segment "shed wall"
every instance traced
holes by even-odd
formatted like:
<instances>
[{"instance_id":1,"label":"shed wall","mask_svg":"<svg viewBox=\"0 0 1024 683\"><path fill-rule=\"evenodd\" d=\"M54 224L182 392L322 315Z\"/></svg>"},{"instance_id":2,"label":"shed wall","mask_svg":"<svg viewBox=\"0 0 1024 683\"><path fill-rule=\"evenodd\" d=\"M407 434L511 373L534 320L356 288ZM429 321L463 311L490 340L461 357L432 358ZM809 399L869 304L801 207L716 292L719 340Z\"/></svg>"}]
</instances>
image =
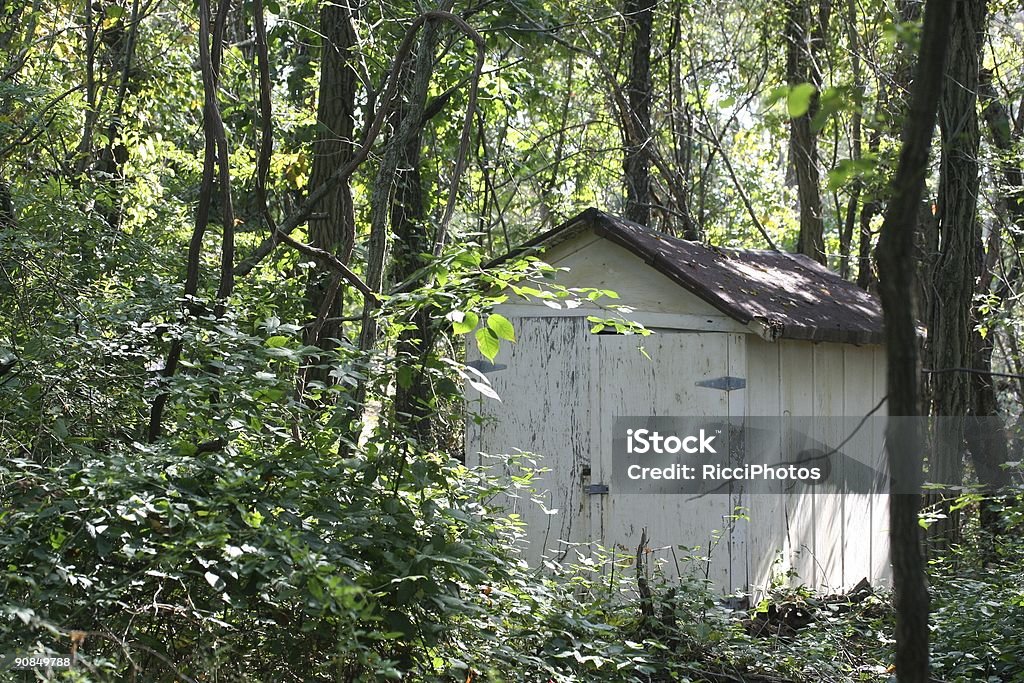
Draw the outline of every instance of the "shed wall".
<instances>
[{"instance_id":1,"label":"shed wall","mask_svg":"<svg viewBox=\"0 0 1024 683\"><path fill-rule=\"evenodd\" d=\"M525 559L536 565L544 555L564 558L569 547L560 541L580 542L588 539L587 502L584 498L585 472L590 466L592 445L590 396L593 392L589 344L589 323L583 317L512 317L518 343L503 344L493 366L504 369L487 372L487 377L502 400L500 404L469 388L467 395L466 464L498 467L504 475L522 475L525 470L545 468L529 486L510 489L501 505L509 512L519 515L529 531L523 550ZM481 451L490 456L525 454L513 465L480 455ZM473 346L468 353L470 363L481 359Z\"/></svg>"},{"instance_id":2,"label":"shed wall","mask_svg":"<svg viewBox=\"0 0 1024 683\"><path fill-rule=\"evenodd\" d=\"M570 271L557 274L560 285L614 289L622 302L637 310L629 316L659 330L659 334L645 338L589 334L588 310L558 310L514 301L500 308L516 328L518 344L504 344L487 377L503 400L501 404L467 391L469 410L483 417L468 422L466 438L467 464L494 464L478 452L496 454L521 452L539 454L534 466L548 469L533 480L534 495L521 488L511 488L503 504L527 524L524 559L537 566L543 556L566 561L588 553L587 542L600 542L620 555L634 553L642 526L648 527L652 546L698 545L705 554L712 531L724 531L708 573L720 590L763 589L773 578L794 572L793 582L834 589L851 586L862 578L885 580L888 575L887 497L880 495L830 493L715 496L703 503L684 504L680 496L586 494L588 485L605 483L612 439L607 434L615 415L693 415L697 406L705 415L770 416L865 416L885 395L885 360L881 347L793 341L766 342L647 265L640 258L589 233L549 249L543 259ZM693 390L696 381L724 375L746 378L746 389L716 394ZM750 521L725 522L735 505L745 508ZM821 433L822 441L835 443L842 435ZM475 348L469 348L469 361L481 360ZM882 434L870 434L872 441L882 444ZM646 360L635 350L644 344Z\"/></svg>"},{"instance_id":3,"label":"shed wall","mask_svg":"<svg viewBox=\"0 0 1024 683\"><path fill-rule=\"evenodd\" d=\"M886 495L859 493L805 493L801 494L748 496L747 504L760 529L748 542L752 564L752 575L761 577L780 576L795 572L790 582L837 589L854 585L862 578L886 582L889 576L888 553L888 500ZM885 355L881 347L816 343L786 340L770 343L751 335L748 342L748 416L862 417L876 409L885 396ZM878 433L876 421L868 421L861 429L874 447L874 469L884 472L883 434ZM847 434L820 434L824 442L838 445ZM884 405L874 414L885 415Z\"/></svg>"}]
</instances>

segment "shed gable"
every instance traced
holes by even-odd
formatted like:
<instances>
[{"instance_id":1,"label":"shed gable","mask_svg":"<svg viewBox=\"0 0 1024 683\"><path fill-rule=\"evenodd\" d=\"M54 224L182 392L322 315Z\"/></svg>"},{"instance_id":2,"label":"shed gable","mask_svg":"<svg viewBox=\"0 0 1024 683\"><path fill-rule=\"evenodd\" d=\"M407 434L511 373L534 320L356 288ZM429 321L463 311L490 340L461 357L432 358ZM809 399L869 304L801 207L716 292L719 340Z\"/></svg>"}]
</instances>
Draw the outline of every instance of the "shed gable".
<instances>
[{"instance_id":1,"label":"shed gable","mask_svg":"<svg viewBox=\"0 0 1024 683\"><path fill-rule=\"evenodd\" d=\"M877 298L803 255L772 251L716 248L674 237L593 209L588 209L574 218L526 243L495 263L540 247L564 262L576 254L576 267L594 270L596 266L583 262L588 250L593 254L606 253L594 249L596 236L634 256L634 270L618 275L618 286L633 280L643 281L647 270L652 269L682 290L743 325L759 326L766 337L859 344L880 344L883 339L882 314Z\"/></svg>"},{"instance_id":2,"label":"shed gable","mask_svg":"<svg viewBox=\"0 0 1024 683\"><path fill-rule=\"evenodd\" d=\"M596 235L593 230L589 229L572 239L561 243L544 252L543 259L551 265L569 270L558 275L559 284L571 287L591 287L613 290L632 307L645 312L707 316L722 316L721 311L687 290L682 289L668 277L645 264L641 258L613 243Z\"/></svg>"}]
</instances>

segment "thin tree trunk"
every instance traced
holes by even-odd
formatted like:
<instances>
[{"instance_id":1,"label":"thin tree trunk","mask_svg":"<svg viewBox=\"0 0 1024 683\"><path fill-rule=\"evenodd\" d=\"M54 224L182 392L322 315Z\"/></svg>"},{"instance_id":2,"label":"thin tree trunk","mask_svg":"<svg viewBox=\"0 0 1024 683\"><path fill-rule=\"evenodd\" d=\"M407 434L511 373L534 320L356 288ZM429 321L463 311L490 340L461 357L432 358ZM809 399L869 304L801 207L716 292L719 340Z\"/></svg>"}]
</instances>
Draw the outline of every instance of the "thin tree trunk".
<instances>
[{"instance_id":1,"label":"thin tree trunk","mask_svg":"<svg viewBox=\"0 0 1024 683\"><path fill-rule=\"evenodd\" d=\"M893 114L901 121L905 120L908 103L907 95L909 91L916 57L908 43L903 42L897 54L891 73L884 73L877 77L878 85L875 109L876 116L882 116L887 108L894 110ZM867 192L863 198L859 222L858 272L857 285L863 289L869 290L876 286L876 280L872 265L871 255L873 234L871 224L875 217L884 210L890 188L876 188ZM917 0L897 0L896 9L898 20L905 24L918 21L921 15L921 3ZM870 153L875 156L879 152L882 134L882 130L876 127L869 136L868 147Z\"/></svg>"},{"instance_id":2,"label":"thin tree trunk","mask_svg":"<svg viewBox=\"0 0 1024 683\"><path fill-rule=\"evenodd\" d=\"M907 421L893 420L886 445L890 474L906 492L890 495L890 541L896 612L896 676L899 683L926 683L929 679L929 640L928 621L929 601L918 519L920 496L915 490L921 479L922 435L915 417L920 415L916 321L913 308L915 223L927 172L928 158L942 83L948 41L952 0L927 0L916 80L913 84L910 113L905 122L900 162L892 183L892 198L885 214L878 251L879 288L885 319L889 415L912 417Z\"/></svg>"},{"instance_id":3,"label":"thin tree trunk","mask_svg":"<svg viewBox=\"0 0 1024 683\"><path fill-rule=\"evenodd\" d=\"M230 180L227 173L227 147L218 104L218 86L220 57L223 45L219 31L211 28L209 0L199 0L199 58L204 90L203 125L205 141L203 172L195 222L188 250L184 297L193 313L200 313L200 307L191 302L198 293L203 239L209 221L215 186L215 179L219 167L223 192L228 201L224 202L224 226L234 222L230 214ZM168 388L162 387L151 405L147 434L148 443L152 443L161 437L163 413L170 395ZM233 248L228 245L233 226L225 228L225 235L220 282L217 293L225 297L231 294L232 273L225 274L225 268L232 272ZM160 377L165 381L175 376L183 348L181 338L175 338L171 343ZM228 0L221 0L220 11L226 11ZM218 167L218 153L220 149L222 158Z\"/></svg>"},{"instance_id":4,"label":"thin tree trunk","mask_svg":"<svg viewBox=\"0 0 1024 683\"><path fill-rule=\"evenodd\" d=\"M1000 194L1014 228L1008 231L1016 249L1024 248L1024 182L1024 169L1013 157L1015 146L1021 141L1021 130L1014 128L1008 109L999 99L992 82L992 73L983 69L979 77L979 94L984 105L982 114L993 146L998 150L1002 158L998 166L1003 182L1003 188Z\"/></svg>"},{"instance_id":5,"label":"thin tree trunk","mask_svg":"<svg viewBox=\"0 0 1024 683\"><path fill-rule=\"evenodd\" d=\"M625 148L624 171L626 196L625 215L627 219L643 225L650 223L651 187L649 153L646 147L649 143L651 124L650 112L652 93L650 71L654 0L625 0L624 11L629 36L631 60L626 90L629 108L625 113L624 130Z\"/></svg>"},{"instance_id":6,"label":"thin tree trunk","mask_svg":"<svg viewBox=\"0 0 1024 683\"><path fill-rule=\"evenodd\" d=\"M415 116L404 139L394 141L402 146L394 177L395 187L390 221L396 240L392 256L391 277L396 282L406 281L425 265L422 255L431 253L433 247L425 225L426 212L425 193L420 172L423 128L427 122L424 115L428 89L434 66L434 57L440 33L438 22L427 22L424 27L402 106L395 111L396 130L405 130L405 119ZM430 387L428 377L422 365L423 356L432 344L433 329L427 310L419 310L413 316L413 327L402 332L396 346L396 356L412 370L408 379L397 383L394 402L395 418L401 424L405 424L422 448L431 449L435 443L431 418L433 414L428 405Z\"/></svg>"},{"instance_id":7,"label":"thin tree trunk","mask_svg":"<svg viewBox=\"0 0 1024 683\"><path fill-rule=\"evenodd\" d=\"M879 212L881 205L877 200L869 199L862 204L859 221L858 256L857 255L858 265L857 283L860 288L866 290L872 289L876 285L871 256L872 238L873 234L871 224L874 218Z\"/></svg>"},{"instance_id":8,"label":"thin tree trunk","mask_svg":"<svg viewBox=\"0 0 1024 683\"><path fill-rule=\"evenodd\" d=\"M576 93L574 91L574 73L575 59L568 59L566 66L566 80L564 88L564 97L560 119L560 126L556 139L552 165L547 174L547 178L541 185L539 202L540 224L537 228L545 228L551 225L554 212L551 200L555 187L564 181L562 174L562 162L564 157L567 134L568 119Z\"/></svg>"},{"instance_id":9,"label":"thin tree trunk","mask_svg":"<svg viewBox=\"0 0 1024 683\"><path fill-rule=\"evenodd\" d=\"M810 82L815 89L808 109L803 115L791 118L790 155L795 168L800 212L800 227L797 251L825 264L824 228L818 164L817 133L811 125L818 108L821 77L815 62L815 35L821 33L812 28L815 21L809 0L790 0L787 4L786 29L787 54L786 73L790 87Z\"/></svg>"},{"instance_id":10,"label":"thin tree trunk","mask_svg":"<svg viewBox=\"0 0 1024 683\"><path fill-rule=\"evenodd\" d=\"M1006 429L994 429L994 423L1002 424L992 370L992 358L996 331L991 330L985 336L976 330L973 334L973 368L979 372L972 374L972 415L979 419L967 421L965 435L974 468L981 483L991 495L1010 482L1009 472L1002 467L1010 458ZM1024 174L1020 166L1006 159L1012 153L1015 141L1013 127L1008 110L999 99L991 80L992 72L982 69L979 75L979 96L984 106L982 112L991 144L1004 158L998 165L1004 183L999 195L1011 225L1004 233L1009 237L1013 252L1020 252L1022 245L1021 233L1024 228ZM995 270L1001 259L999 252L1001 243L1000 224L997 220L977 290L989 294L986 304L1004 313L1003 306L1021 272L1015 265L1006 279L996 284ZM1002 531L995 502L986 500L981 509L982 528L997 533ZM982 320L982 314L975 308L975 319Z\"/></svg>"},{"instance_id":11,"label":"thin tree trunk","mask_svg":"<svg viewBox=\"0 0 1024 683\"><path fill-rule=\"evenodd\" d=\"M417 70L418 62L427 59L427 46L436 44L437 21L428 20L423 27L414 57L410 57L409 62L397 66L403 85L402 89L407 93L405 103L392 119L395 125L395 135L388 141L376 178L371 199L371 226L367 249L366 283L376 291L382 291L385 280L388 259L392 246L390 235L390 220L396 192L399 171L413 141L418 141L421 130L426 88L433 69ZM371 349L376 344L378 332L372 309L368 306L364 308L358 347L364 351ZM408 93L415 93L424 92L424 98L410 97ZM429 60L433 60L433 51L429 50ZM410 82L421 78L422 84Z\"/></svg>"},{"instance_id":12,"label":"thin tree trunk","mask_svg":"<svg viewBox=\"0 0 1024 683\"><path fill-rule=\"evenodd\" d=\"M0 176L0 229L8 230L15 225L15 218L13 202L10 190L10 186L4 178Z\"/></svg>"},{"instance_id":13,"label":"thin tree trunk","mask_svg":"<svg viewBox=\"0 0 1024 683\"><path fill-rule=\"evenodd\" d=\"M97 114L96 61L96 34L93 7L93 0L84 0L85 64L85 97L86 103L82 136L78 146L78 158L76 162L76 170L80 173L85 170L91 159L91 151L93 143L93 131Z\"/></svg>"},{"instance_id":14,"label":"thin tree trunk","mask_svg":"<svg viewBox=\"0 0 1024 683\"><path fill-rule=\"evenodd\" d=\"M685 240L699 241L703 238L700 217L695 217L690 209L693 190L693 170L694 127L693 112L687 97L682 69L682 60L677 54L677 50L683 46L682 29L683 18L681 6L677 5L674 10L670 24L671 37L667 48L668 70L668 105L674 167L672 178L666 180L671 196L671 214L666 217L668 224L674 226L673 234L681 234Z\"/></svg>"},{"instance_id":15,"label":"thin tree trunk","mask_svg":"<svg viewBox=\"0 0 1024 683\"><path fill-rule=\"evenodd\" d=\"M848 278L850 274L851 256L854 228L857 221L857 209L863 182L858 178L854 180L840 237L840 273L843 278ZM847 28L847 37L849 44L853 85L859 102L864 92L864 86L860 58L860 43L857 22L857 0L848 0L846 20ZM851 125L851 158L858 162L862 157L863 136L862 131L862 111L859 105L853 111Z\"/></svg>"}]
</instances>

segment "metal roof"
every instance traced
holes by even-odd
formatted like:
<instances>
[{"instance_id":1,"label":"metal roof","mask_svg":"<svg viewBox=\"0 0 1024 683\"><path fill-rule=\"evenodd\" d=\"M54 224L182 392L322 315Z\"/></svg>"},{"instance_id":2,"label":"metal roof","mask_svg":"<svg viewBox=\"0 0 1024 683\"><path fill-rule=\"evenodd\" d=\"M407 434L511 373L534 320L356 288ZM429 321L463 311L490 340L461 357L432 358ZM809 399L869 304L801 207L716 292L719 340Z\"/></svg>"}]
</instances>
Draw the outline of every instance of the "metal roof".
<instances>
[{"instance_id":1,"label":"metal roof","mask_svg":"<svg viewBox=\"0 0 1024 683\"><path fill-rule=\"evenodd\" d=\"M766 250L717 248L671 236L591 208L557 227L529 241L498 262L535 247L549 247L572 238L588 229L634 254L664 275L738 322L759 327L763 337L859 344L881 344L883 340L883 317L878 299L804 255Z\"/></svg>"}]
</instances>

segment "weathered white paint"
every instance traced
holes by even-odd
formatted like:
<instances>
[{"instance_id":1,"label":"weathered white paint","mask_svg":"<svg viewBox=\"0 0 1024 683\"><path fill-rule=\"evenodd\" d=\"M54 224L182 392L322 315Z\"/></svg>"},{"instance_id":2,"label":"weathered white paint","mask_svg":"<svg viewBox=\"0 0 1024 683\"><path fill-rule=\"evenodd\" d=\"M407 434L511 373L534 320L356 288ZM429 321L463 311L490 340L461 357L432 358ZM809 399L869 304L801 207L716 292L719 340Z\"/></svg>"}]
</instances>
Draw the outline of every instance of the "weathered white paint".
<instances>
[{"instance_id":1,"label":"weathered white paint","mask_svg":"<svg viewBox=\"0 0 1024 683\"><path fill-rule=\"evenodd\" d=\"M504 344L494 364L508 367L486 375L503 402L497 403L471 390L467 394L470 417L467 426L467 464L490 465L495 461L482 457L481 452L491 455L525 453L523 465L527 469L548 468L531 483L537 493L532 495L526 490L510 490L504 503L505 509L520 516L529 528L528 543L524 551L525 558L535 563L544 555L563 554L567 547L559 541L581 541L587 538L587 529L581 529L584 500L583 471L590 466L591 450L590 396L593 391L588 362L590 325L584 318L514 318L518 344ZM521 474L521 467L508 470L506 474ZM471 361L480 357L471 351Z\"/></svg>"},{"instance_id":2,"label":"weathered white paint","mask_svg":"<svg viewBox=\"0 0 1024 683\"><path fill-rule=\"evenodd\" d=\"M760 539L750 547L755 567L752 574L766 581L770 576L781 577L792 570L796 574L789 583L804 583L823 588L850 587L862 578L885 581L888 576L888 543L885 529L878 527L877 518L887 516L887 497L862 494L803 493L786 495L752 495L748 503ZM748 416L850 416L857 419L871 412L884 397L884 354L879 347L812 343L788 340L769 343L752 336L748 342ZM870 420L856 435L855 443L876 454L875 460L864 464L884 471L883 436L875 431L876 422ZM859 420L851 418L845 426L849 432L813 435L828 443L836 444L846 437ZM875 414L884 415L884 408Z\"/></svg>"},{"instance_id":3,"label":"weathered white paint","mask_svg":"<svg viewBox=\"0 0 1024 683\"><path fill-rule=\"evenodd\" d=\"M685 290L668 278L646 264L642 259L602 238L596 237L589 230L578 237L553 247L542 255L543 260L556 267L569 269L558 274L557 281L569 287L586 287L616 291L624 299L616 303L622 303L647 313L670 313L700 316L723 316L721 312L695 295ZM628 301L624 300L628 288Z\"/></svg>"},{"instance_id":4,"label":"weathered white paint","mask_svg":"<svg viewBox=\"0 0 1024 683\"><path fill-rule=\"evenodd\" d=\"M601 419L599 468L595 472L602 482L611 482L613 416L646 415L688 415L729 416L731 393L697 386L696 381L729 375L731 358L742 364L744 336L683 332L660 334L641 339L635 336L593 335L592 342L598 349L600 385L597 390L597 409ZM735 579L744 550L742 534L729 533L734 500L729 495L713 495L691 500L685 495L623 493L613 490L607 495L598 496L601 521L600 534L591 536L603 544L629 556L634 556L643 530L646 526L655 558L670 563L670 573L675 573L675 560L687 561L677 547L685 546L701 556L711 555L709 578L717 585L727 585ZM642 344L646 357L638 350Z\"/></svg>"},{"instance_id":5,"label":"weathered white paint","mask_svg":"<svg viewBox=\"0 0 1024 683\"><path fill-rule=\"evenodd\" d=\"M608 288L619 292L620 302L637 309L630 317L659 332L648 337L589 333L586 309L558 310L514 299L499 308L516 326L518 344L503 345L489 378L502 400L500 404L468 391L468 409L484 417L467 425L467 463L486 463L478 452L497 454L520 451L538 454L537 465L550 469L534 482L542 506L511 490L505 508L520 515L528 527L524 558L536 565L543 556L571 560L587 551L587 542L600 542L620 555L633 556L643 527L647 528L655 558L667 560L666 571L674 575L676 561L668 546L696 547L695 555L706 556L715 530L723 533L710 556L709 576L721 590L761 590L793 571L792 581L832 590L850 586L864 577L876 582L888 578L887 501L886 495L807 493L711 496L689 501L687 496L616 493L587 495L586 486L610 482L611 430L615 415L691 415L774 416L783 424L787 416L863 416L874 408L885 394L885 358L881 348L761 338L757 330L735 322L617 246L587 233L548 250L544 260L571 270L559 273L558 282L567 286ZM725 375L747 378L746 388L729 392L695 386L695 382ZM883 467L882 436L869 428L857 437L872 443L878 458L872 467ZM730 519L735 505L745 509L750 521ZM814 434L825 443L836 443L844 434ZM469 349L470 361L480 358L474 349ZM679 562L688 562L677 549Z\"/></svg>"}]
</instances>

